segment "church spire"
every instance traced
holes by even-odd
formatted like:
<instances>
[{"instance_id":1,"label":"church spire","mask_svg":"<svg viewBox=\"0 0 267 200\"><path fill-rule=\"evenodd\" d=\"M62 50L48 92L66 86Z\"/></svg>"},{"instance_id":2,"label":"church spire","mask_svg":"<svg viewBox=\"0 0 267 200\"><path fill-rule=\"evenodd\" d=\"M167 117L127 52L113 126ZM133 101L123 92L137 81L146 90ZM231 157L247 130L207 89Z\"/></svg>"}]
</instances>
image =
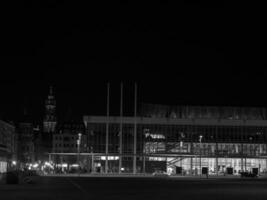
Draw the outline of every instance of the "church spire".
<instances>
[{"instance_id":1,"label":"church spire","mask_svg":"<svg viewBox=\"0 0 267 200\"><path fill-rule=\"evenodd\" d=\"M45 114L43 124L44 132L51 133L53 133L55 131L56 123L56 100L53 92L53 88L54 87L50 86L49 91L49 93L47 98L45 102Z\"/></svg>"},{"instance_id":2,"label":"church spire","mask_svg":"<svg viewBox=\"0 0 267 200\"><path fill-rule=\"evenodd\" d=\"M53 95L53 86L50 86L49 91L49 95Z\"/></svg>"}]
</instances>

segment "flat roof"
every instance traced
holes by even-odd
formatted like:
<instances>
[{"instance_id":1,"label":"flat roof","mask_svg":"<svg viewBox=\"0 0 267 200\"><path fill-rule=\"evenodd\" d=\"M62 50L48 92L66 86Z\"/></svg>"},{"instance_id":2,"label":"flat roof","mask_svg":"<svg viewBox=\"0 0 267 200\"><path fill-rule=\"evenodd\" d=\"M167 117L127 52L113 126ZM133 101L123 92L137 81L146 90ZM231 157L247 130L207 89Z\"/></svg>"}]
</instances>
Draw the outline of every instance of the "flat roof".
<instances>
[{"instance_id":1,"label":"flat roof","mask_svg":"<svg viewBox=\"0 0 267 200\"><path fill-rule=\"evenodd\" d=\"M84 116L83 119L86 126L89 123L106 123L108 122L114 124L118 124L122 121L123 124L134 124L135 122L138 124L145 124L166 125L200 125L219 126L252 126L267 127L267 120L244 120L212 119L181 119L161 118L157 118L139 117L133 118L135 117L127 117L109 116L111 117L103 116Z\"/></svg>"}]
</instances>

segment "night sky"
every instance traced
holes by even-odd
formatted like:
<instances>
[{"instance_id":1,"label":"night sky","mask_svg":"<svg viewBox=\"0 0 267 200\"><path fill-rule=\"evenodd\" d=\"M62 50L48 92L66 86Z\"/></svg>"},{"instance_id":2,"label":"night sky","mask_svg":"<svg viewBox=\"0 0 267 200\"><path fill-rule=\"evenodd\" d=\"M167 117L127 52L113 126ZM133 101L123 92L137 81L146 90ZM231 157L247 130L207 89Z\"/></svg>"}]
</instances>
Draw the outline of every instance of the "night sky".
<instances>
[{"instance_id":1,"label":"night sky","mask_svg":"<svg viewBox=\"0 0 267 200\"><path fill-rule=\"evenodd\" d=\"M29 113L35 121L41 120L44 109L44 100L48 92L49 85L55 86L57 101L57 110L60 120L69 115L76 117L84 114L95 115L105 114L106 88L106 83L111 81L111 114L119 114L119 82L124 80L125 88L125 109L127 114L132 114L133 96L133 82L137 82L139 86L138 97L139 102L162 104L179 105L267 106L267 73L264 47L266 43L262 25L260 21L237 12L239 7L222 1L218 3L202 4L196 1L191 1L176 3L165 1L154 1L150 4L140 4L129 1L119 2L81 4L70 1L48 1L44 4L37 1L22 1L5 19L2 26L1 48L0 107L0 117L19 122L23 107L27 107Z\"/></svg>"}]
</instances>

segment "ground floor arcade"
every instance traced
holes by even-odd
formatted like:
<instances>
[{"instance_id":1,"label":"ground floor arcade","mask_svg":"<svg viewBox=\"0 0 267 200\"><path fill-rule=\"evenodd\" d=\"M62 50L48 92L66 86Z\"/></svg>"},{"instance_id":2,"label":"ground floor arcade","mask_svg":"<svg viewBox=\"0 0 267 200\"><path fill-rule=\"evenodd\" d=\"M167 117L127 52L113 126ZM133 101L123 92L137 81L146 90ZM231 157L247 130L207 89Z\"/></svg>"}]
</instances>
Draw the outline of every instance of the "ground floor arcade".
<instances>
[{"instance_id":1,"label":"ground floor arcade","mask_svg":"<svg viewBox=\"0 0 267 200\"><path fill-rule=\"evenodd\" d=\"M51 153L49 156L49 162L51 162L54 167L55 171L62 173L75 172L79 169L79 172L90 173L135 173L152 173L158 170L164 171L170 174L195 175L203 174L203 170L208 172L211 175L224 175L226 174L237 175L241 172L252 172L260 174L264 174L267 173L267 158L263 157L213 157L194 155L146 155L139 156L125 155L122 156L113 154L107 156L103 154L81 153L82 154L74 153Z\"/></svg>"}]
</instances>

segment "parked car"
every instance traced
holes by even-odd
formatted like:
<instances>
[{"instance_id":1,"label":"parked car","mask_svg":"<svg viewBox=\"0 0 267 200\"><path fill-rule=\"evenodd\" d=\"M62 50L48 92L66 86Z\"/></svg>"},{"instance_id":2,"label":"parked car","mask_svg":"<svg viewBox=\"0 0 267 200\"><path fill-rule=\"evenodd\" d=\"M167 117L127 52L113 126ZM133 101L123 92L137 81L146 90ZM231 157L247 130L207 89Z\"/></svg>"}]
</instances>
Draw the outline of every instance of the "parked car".
<instances>
[{"instance_id":1,"label":"parked car","mask_svg":"<svg viewBox=\"0 0 267 200\"><path fill-rule=\"evenodd\" d=\"M17 171L9 171L2 174L2 179L4 179L7 185L8 184L18 184L19 182L19 176Z\"/></svg>"},{"instance_id":2,"label":"parked car","mask_svg":"<svg viewBox=\"0 0 267 200\"><path fill-rule=\"evenodd\" d=\"M248 172L242 172L240 173L241 177L252 177L253 178L258 177L258 175L254 173Z\"/></svg>"}]
</instances>

